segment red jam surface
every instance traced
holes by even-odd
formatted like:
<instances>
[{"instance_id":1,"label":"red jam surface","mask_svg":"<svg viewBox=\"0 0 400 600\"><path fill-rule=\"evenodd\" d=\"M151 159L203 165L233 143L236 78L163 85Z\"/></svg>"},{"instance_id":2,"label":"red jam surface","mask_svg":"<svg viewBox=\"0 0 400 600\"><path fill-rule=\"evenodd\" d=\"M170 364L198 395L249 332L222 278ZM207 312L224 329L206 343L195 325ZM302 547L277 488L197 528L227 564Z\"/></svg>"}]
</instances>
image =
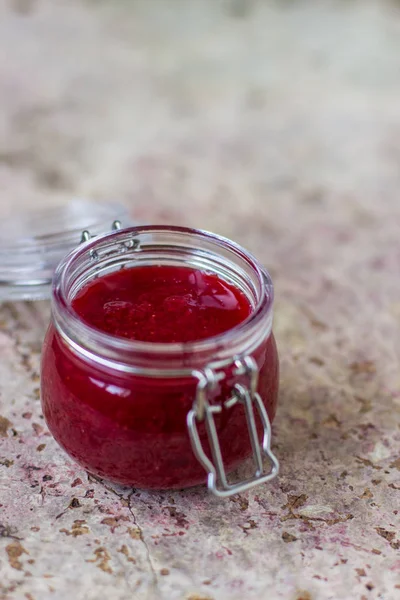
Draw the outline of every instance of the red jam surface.
<instances>
[{"instance_id":1,"label":"red jam surface","mask_svg":"<svg viewBox=\"0 0 400 600\"><path fill-rule=\"evenodd\" d=\"M231 329L246 319L251 314L251 306L246 296L237 288L213 274L186 267L166 266L142 266L129 269L123 269L94 280L87 285L74 300L72 306L82 319L91 325L113 335L140 341L166 343L195 341L211 337Z\"/></svg>"},{"instance_id":2,"label":"red jam surface","mask_svg":"<svg viewBox=\"0 0 400 600\"><path fill-rule=\"evenodd\" d=\"M193 405L197 381L194 377L155 378L131 374L88 362L70 349L54 327L50 325L44 345L42 360L42 401L44 414L52 434L69 455L89 471L107 479L141 488L180 488L206 482L206 473L193 454L187 429L186 418ZM159 342L181 342L206 338L228 330L244 320L251 312L250 304L242 292L214 275L183 267L149 267L123 269L90 282L73 301L73 309L90 325L114 335L139 340ZM237 405L216 415L216 426L227 471L233 470L252 453L243 406ZM252 353L260 370L258 389L271 420L275 416L278 388L278 358L274 338L272 334ZM232 395L232 385L237 382L228 367L212 401L221 404ZM199 424L199 434L206 451L210 455L204 423ZM211 352L208 362L214 359Z\"/></svg>"}]
</instances>

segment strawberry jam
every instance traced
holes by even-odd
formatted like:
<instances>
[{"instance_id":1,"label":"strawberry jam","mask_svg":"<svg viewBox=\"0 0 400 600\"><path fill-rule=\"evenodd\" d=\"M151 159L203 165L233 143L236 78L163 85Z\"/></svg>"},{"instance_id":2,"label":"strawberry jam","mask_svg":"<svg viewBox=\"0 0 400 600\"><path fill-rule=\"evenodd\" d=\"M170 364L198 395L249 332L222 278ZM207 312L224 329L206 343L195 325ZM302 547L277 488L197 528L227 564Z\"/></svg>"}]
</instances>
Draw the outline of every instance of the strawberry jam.
<instances>
[{"instance_id":1,"label":"strawberry jam","mask_svg":"<svg viewBox=\"0 0 400 600\"><path fill-rule=\"evenodd\" d=\"M251 305L242 291L213 274L209 274L192 268L171 266L143 266L132 269L123 269L94 280L82 290L72 303L74 310L89 324L110 334L140 341L169 343L195 341L214 336L231 329L246 319L251 314Z\"/></svg>"},{"instance_id":2,"label":"strawberry jam","mask_svg":"<svg viewBox=\"0 0 400 600\"><path fill-rule=\"evenodd\" d=\"M45 340L42 358L42 400L44 416L54 437L70 456L90 472L116 482L141 488L182 488L206 482L206 473L192 450L187 427L187 415L193 406L198 382L193 372L218 363L224 375L213 392L211 402L222 406L232 395L232 388L238 378L231 367L237 352L236 339L240 340L245 354L250 353L259 370L258 390L271 422L275 414L278 389L278 356L270 324L271 308L268 297L264 299L265 307L255 306L257 298L252 299L233 283L211 271L188 266L127 264L116 270L90 278L71 293L61 288L68 279L64 276L74 262L60 265L53 289L53 319ZM231 471L252 453L244 407L239 404L223 409L214 418L226 471ZM199 437L207 455L211 456L205 424L199 422ZM120 363L103 349L101 340L121 351ZM81 323L84 330L68 331L69 321ZM261 437L261 423L257 422L257 431ZM75 255L80 258L84 250L78 249Z\"/></svg>"}]
</instances>

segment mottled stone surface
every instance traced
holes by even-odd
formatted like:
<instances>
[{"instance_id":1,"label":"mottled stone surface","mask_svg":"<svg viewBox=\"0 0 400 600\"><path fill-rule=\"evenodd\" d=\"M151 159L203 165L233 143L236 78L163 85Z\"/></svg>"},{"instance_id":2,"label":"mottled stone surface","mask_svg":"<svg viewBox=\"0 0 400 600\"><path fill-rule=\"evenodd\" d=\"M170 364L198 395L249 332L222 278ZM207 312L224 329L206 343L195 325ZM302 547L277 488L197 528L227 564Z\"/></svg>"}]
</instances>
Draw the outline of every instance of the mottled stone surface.
<instances>
[{"instance_id":1,"label":"mottled stone surface","mask_svg":"<svg viewBox=\"0 0 400 600\"><path fill-rule=\"evenodd\" d=\"M217 231L243 243L263 260L276 280L276 331L282 362L280 406L274 428L274 448L281 461L281 475L273 484L224 502L209 497L203 488L169 494L121 489L95 481L64 455L47 431L39 406L39 352L48 316L48 305L10 304L0 308L0 598L6 600L134 599L193 600L262 600L395 599L400 597L400 374L400 5L396 2L361 2L178 1L0 0L0 207L3 212L68 201L73 195L122 199L140 221L184 223Z\"/></svg>"}]
</instances>

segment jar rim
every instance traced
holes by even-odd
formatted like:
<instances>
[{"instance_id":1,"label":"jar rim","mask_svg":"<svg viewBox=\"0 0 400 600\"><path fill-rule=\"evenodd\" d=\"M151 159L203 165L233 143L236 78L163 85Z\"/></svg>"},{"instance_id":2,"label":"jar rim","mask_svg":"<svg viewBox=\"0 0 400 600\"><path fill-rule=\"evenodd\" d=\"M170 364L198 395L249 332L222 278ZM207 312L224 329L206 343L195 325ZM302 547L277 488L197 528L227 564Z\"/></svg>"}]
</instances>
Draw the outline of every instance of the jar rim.
<instances>
[{"instance_id":1,"label":"jar rim","mask_svg":"<svg viewBox=\"0 0 400 600\"><path fill-rule=\"evenodd\" d=\"M84 345L86 350L111 348L115 356L120 353L126 356L139 354L150 360L157 356L163 356L166 360L189 355L201 355L220 349L238 338L246 340L254 329L268 314L271 318L270 331L272 324L272 312L274 297L273 282L268 272L259 262L255 256L238 244L225 237L204 230L187 227L163 225L146 225L126 228L100 235L83 243L65 257L57 267L52 284L52 302L53 314L58 330L77 346ZM255 273L260 285L260 294L253 311L245 320L227 331L204 339L178 343L151 342L122 338L100 330L83 321L71 306L68 287L68 274L81 256L93 256L102 245L123 240L125 236L138 237L142 235L161 234L165 233L180 236L191 236L224 247L246 262Z\"/></svg>"}]
</instances>

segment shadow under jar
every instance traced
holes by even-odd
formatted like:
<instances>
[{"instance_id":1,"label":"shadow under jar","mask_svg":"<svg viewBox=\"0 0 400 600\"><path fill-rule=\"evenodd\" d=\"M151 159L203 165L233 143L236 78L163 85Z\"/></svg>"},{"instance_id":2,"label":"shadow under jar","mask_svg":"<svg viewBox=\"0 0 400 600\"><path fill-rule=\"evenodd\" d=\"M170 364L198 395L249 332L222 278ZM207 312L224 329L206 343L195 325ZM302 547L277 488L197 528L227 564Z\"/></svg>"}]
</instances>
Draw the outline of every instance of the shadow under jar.
<instances>
[{"instance_id":1,"label":"shadow under jar","mask_svg":"<svg viewBox=\"0 0 400 600\"><path fill-rule=\"evenodd\" d=\"M91 473L119 483L136 487L161 489L189 487L207 481L210 491L219 496L228 496L272 479L278 473L278 463L270 448L270 425L275 415L278 391L279 368L277 350L272 331L273 287L270 277L253 256L235 243L213 234L186 228L155 226L138 227L120 230L117 223L114 232L87 240L61 262L54 277L52 293L52 320L46 336L42 358L42 402L45 419L54 437L70 456ZM187 267L216 276L244 295L250 306L249 314L241 323L218 335L182 343L164 343L132 340L110 334L86 322L74 309L74 300L92 283L116 271L148 266ZM229 483L227 475L251 455L253 466L249 479L236 483Z\"/></svg>"}]
</instances>

